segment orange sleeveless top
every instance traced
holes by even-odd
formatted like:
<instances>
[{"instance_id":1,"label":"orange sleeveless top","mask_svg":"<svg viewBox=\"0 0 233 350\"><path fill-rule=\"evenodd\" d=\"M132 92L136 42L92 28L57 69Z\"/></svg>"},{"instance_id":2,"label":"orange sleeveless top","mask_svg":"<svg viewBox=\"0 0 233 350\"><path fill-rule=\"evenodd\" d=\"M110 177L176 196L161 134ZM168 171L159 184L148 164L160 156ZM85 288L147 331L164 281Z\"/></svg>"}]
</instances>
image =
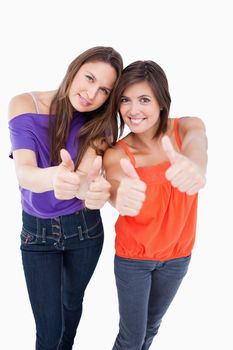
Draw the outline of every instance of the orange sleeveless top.
<instances>
[{"instance_id":1,"label":"orange sleeveless top","mask_svg":"<svg viewBox=\"0 0 233 350\"><path fill-rule=\"evenodd\" d=\"M141 180L145 182L147 186L146 193L146 198L139 214L135 217L125 216L119 216L115 225L116 235L115 245L116 251L116 255L126 258L148 260L165 260L183 257L190 255L194 244L196 227L197 213L197 194L190 196L180 191L172 186L165 176L165 172L171 165L169 161L147 167L136 167L135 158L123 141L118 141L118 144L122 147L134 166ZM174 127L175 139L180 150L181 148L181 142L178 133L178 119L174 119Z\"/></svg>"}]
</instances>

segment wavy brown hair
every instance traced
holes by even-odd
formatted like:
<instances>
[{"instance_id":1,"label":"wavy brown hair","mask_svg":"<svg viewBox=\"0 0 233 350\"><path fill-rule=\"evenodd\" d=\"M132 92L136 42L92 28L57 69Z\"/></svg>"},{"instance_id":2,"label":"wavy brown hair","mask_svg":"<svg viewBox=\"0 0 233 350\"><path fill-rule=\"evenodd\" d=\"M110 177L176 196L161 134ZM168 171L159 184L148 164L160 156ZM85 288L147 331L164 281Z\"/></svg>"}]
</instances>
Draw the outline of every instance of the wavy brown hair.
<instances>
[{"instance_id":1,"label":"wavy brown hair","mask_svg":"<svg viewBox=\"0 0 233 350\"><path fill-rule=\"evenodd\" d=\"M156 138L167 130L169 113L171 101L169 90L168 83L165 73L161 67L153 61L147 60L145 61L137 61L132 63L125 68L122 73L118 84L115 90L111 108L114 114L114 111L119 111L121 97L123 94L125 89L129 86L136 83L146 81L148 82L162 110L160 112L160 120L159 125L155 133L154 137ZM118 112L115 112L115 119L117 119L118 113L120 118L120 124L119 129L120 133L119 138L122 134L124 129L124 122L120 112Z\"/></svg>"},{"instance_id":2,"label":"wavy brown hair","mask_svg":"<svg viewBox=\"0 0 233 350\"><path fill-rule=\"evenodd\" d=\"M117 84L123 68L123 63L121 55L111 47L97 46L87 50L74 59L69 66L65 76L52 101L50 107L50 115L55 116L50 119L49 128L50 150L50 165L57 165L61 161L60 156L60 150L66 146L66 143L69 133L71 122L73 118L74 109L70 102L68 94L72 82L79 69L84 63L91 62L105 62L111 65L115 70L117 74L117 79L114 86L118 85ZM82 113L83 115L87 116L87 122L81 127L77 136L79 141L78 144L77 156L75 162L75 170L78 167L88 147L91 146L96 150L97 154L102 154L101 149L95 141L102 139L110 146L112 141L116 139L117 133L116 123L111 108L109 110L110 98L114 91L114 87L110 95L103 105L96 110L90 112Z\"/></svg>"}]
</instances>

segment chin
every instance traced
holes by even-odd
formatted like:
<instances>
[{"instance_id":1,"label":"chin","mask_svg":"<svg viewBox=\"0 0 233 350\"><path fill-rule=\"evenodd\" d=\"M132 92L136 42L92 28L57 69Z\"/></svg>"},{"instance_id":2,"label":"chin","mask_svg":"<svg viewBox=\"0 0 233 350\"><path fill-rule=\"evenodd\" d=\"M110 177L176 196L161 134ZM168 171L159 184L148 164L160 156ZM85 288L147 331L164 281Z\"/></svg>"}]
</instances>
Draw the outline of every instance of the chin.
<instances>
[{"instance_id":1,"label":"chin","mask_svg":"<svg viewBox=\"0 0 233 350\"><path fill-rule=\"evenodd\" d=\"M74 106L73 106L75 110L79 112L83 112L84 113L85 112L89 112L93 110L89 107L84 106L80 105L76 105Z\"/></svg>"}]
</instances>

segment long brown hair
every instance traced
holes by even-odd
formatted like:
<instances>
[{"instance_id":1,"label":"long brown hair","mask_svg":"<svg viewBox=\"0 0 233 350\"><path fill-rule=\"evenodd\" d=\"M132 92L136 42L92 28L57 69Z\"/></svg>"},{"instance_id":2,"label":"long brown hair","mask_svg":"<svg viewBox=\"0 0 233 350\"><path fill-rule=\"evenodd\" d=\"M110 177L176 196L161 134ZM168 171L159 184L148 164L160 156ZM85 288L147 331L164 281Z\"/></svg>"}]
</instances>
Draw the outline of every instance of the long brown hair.
<instances>
[{"instance_id":1,"label":"long brown hair","mask_svg":"<svg viewBox=\"0 0 233 350\"><path fill-rule=\"evenodd\" d=\"M71 84L75 76L80 68L84 63L96 61L106 62L114 68L117 74L116 86L123 68L123 63L121 55L111 47L96 46L87 50L74 59L69 66L65 76L52 101L50 107L50 115L55 116L50 119L49 128L50 150L50 161L51 165L56 165L61 161L60 156L60 150L65 147L70 128L71 122L73 118L74 109L70 102L68 95ZM112 144L110 138L116 140L116 127L114 119L108 110L110 99L109 97L104 103L104 104L94 111L82 113L87 116L87 122L81 127L77 136L79 141L79 145L75 162L76 170L85 152L90 145L95 148L97 154L101 154L101 150L94 141L98 139L104 138L108 145ZM114 89L113 89L110 95L113 93Z\"/></svg>"},{"instance_id":2,"label":"long brown hair","mask_svg":"<svg viewBox=\"0 0 233 350\"><path fill-rule=\"evenodd\" d=\"M148 60L144 61L137 61L132 63L125 68L122 73L117 87L116 88L112 102L112 111L119 111L120 101L124 91L127 87L135 83L146 81L148 82L161 108L160 115L160 120L159 125L155 133L154 137L158 138L157 137L161 134L166 132L168 123L168 119L171 101L169 90L168 83L165 73L161 67L153 61ZM119 113L120 119L120 126L119 128L121 137L124 129L124 122L122 117L120 113L115 112L115 119L117 119L117 114Z\"/></svg>"}]
</instances>

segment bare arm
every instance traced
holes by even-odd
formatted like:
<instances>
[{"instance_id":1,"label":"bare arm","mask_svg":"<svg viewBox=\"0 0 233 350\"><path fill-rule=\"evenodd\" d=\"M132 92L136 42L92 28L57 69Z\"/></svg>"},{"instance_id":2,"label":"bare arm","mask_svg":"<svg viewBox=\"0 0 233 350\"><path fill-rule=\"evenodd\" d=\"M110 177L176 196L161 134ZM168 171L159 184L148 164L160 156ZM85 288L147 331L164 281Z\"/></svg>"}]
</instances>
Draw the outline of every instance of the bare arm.
<instances>
[{"instance_id":1,"label":"bare arm","mask_svg":"<svg viewBox=\"0 0 233 350\"><path fill-rule=\"evenodd\" d=\"M74 198L76 193L79 188L80 180L79 175L73 171L74 167L72 160L66 159L57 166L43 168L39 168L37 162L35 151L28 149L18 149L13 152L13 156L14 160L17 178L20 186L33 192L38 193L54 190L55 196L59 199L69 199ZM9 104L9 120L13 119L15 116L26 113L35 113L35 107L30 95L28 94L24 94L13 97Z\"/></svg>"},{"instance_id":2,"label":"bare arm","mask_svg":"<svg viewBox=\"0 0 233 350\"><path fill-rule=\"evenodd\" d=\"M52 180L57 168L58 167L52 167L44 169L38 168L36 158L35 152L31 150L25 149L21 149L13 151L13 155L16 173L19 185L34 192L39 192L37 193L48 191L53 189ZM13 97L9 104L8 113L8 119L11 120L16 116L25 113L31 112L35 112L35 107L33 102L31 98L28 94L23 94Z\"/></svg>"},{"instance_id":3,"label":"bare arm","mask_svg":"<svg viewBox=\"0 0 233 350\"><path fill-rule=\"evenodd\" d=\"M208 158L207 155L208 142L207 139L205 126L202 120L198 118L194 117L184 117L179 120L179 129L182 141L182 151L181 149L182 154L186 156L200 167L204 174L206 173L207 163Z\"/></svg>"},{"instance_id":4,"label":"bare arm","mask_svg":"<svg viewBox=\"0 0 233 350\"><path fill-rule=\"evenodd\" d=\"M182 142L182 146L181 153L176 152L168 136L163 136L162 141L163 147L171 164L169 168L166 172L166 176L173 186L177 188L180 192L185 192L189 195L196 194L199 190L205 186L206 180L205 176L207 164L207 140L205 132L205 127L202 121L198 118L181 118L179 125L179 131Z\"/></svg>"},{"instance_id":5,"label":"bare arm","mask_svg":"<svg viewBox=\"0 0 233 350\"><path fill-rule=\"evenodd\" d=\"M13 156L15 165L16 174L18 181L19 185L24 188L36 193L40 193L48 191L53 190L53 179L58 167L38 168L36 160L36 156L34 152L30 150L26 150L22 149L23 150L17 150L13 152Z\"/></svg>"}]
</instances>

